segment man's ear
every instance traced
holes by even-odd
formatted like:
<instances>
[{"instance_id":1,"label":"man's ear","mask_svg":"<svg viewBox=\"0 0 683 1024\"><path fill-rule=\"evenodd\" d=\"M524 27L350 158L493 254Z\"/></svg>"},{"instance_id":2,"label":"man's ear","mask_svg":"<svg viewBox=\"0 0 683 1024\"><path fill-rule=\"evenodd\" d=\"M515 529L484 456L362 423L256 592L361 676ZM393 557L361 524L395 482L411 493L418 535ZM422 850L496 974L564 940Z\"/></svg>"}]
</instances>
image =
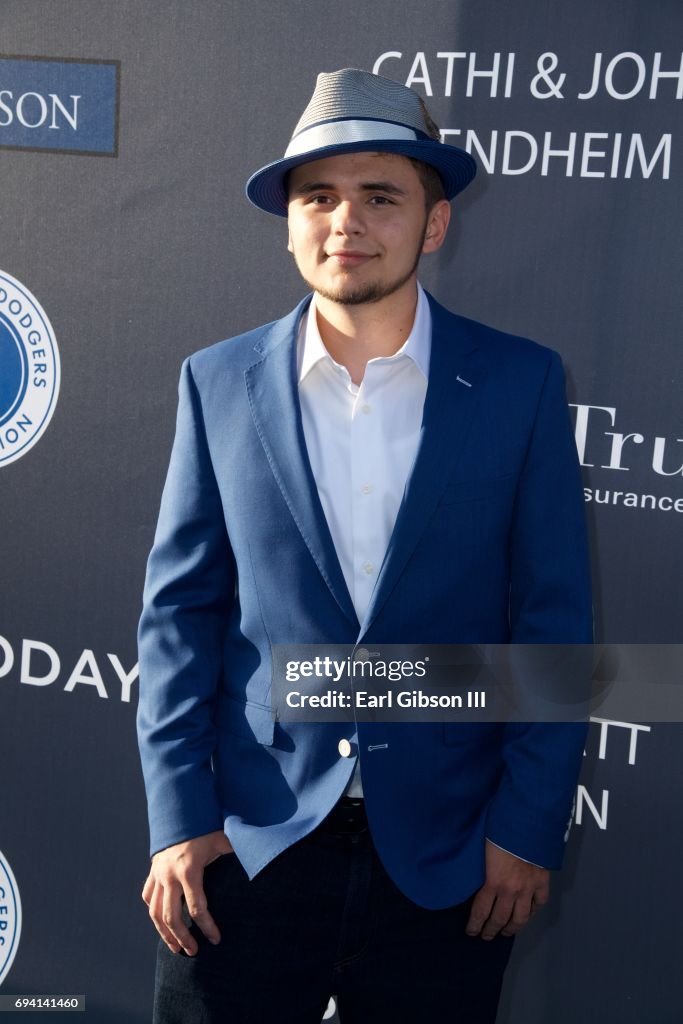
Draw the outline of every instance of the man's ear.
<instances>
[{"instance_id":1,"label":"man's ear","mask_svg":"<svg viewBox=\"0 0 683 1024\"><path fill-rule=\"evenodd\" d=\"M449 200L443 199L436 202L429 212L428 216L424 242L422 250L423 253L430 253L439 249L444 242L451 216L451 206Z\"/></svg>"}]
</instances>

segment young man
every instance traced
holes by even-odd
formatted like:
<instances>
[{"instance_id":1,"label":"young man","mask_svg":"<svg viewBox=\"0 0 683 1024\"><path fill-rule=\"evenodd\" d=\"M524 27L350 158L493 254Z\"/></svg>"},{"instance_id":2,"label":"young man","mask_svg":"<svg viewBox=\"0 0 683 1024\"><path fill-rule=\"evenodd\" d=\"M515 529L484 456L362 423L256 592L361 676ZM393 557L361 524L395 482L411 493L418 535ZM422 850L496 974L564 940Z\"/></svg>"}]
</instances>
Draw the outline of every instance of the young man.
<instances>
[{"instance_id":1,"label":"young man","mask_svg":"<svg viewBox=\"0 0 683 1024\"><path fill-rule=\"evenodd\" d=\"M587 643L592 630L582 494L559 357L547 349L453 315L438 305L416 282L417 261L441 246L448 228L451 198L472 180L476 166L465 152L443 144L419 97L398 83L347 68L321 76L284 157L253 175L246 190L256 206L289 219L289 248L312 293L286 318L196 354L183 365L176 437L149 568L140 631L140 747L148 795L153 860L142 894L160 935L155 1022L268 1021L317 1024L333 992L344 1023L455 1017L462 1022L493 1022L512 937L548 899L549 869L559 868L585 732L575 725L415 723L274 723L271 711L271 644Z\"/></svg>"}]
</instances>

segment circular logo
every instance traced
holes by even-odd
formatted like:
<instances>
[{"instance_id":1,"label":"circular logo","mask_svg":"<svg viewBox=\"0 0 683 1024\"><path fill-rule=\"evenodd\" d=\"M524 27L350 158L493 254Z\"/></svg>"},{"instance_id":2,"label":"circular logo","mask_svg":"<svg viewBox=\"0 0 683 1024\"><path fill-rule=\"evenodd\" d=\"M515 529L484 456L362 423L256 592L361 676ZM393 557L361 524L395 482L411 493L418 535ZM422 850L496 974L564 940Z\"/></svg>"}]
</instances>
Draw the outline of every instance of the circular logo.
<instances>
[{"instance_id":1,"label":"circular logo","mask_svg":"<svg viewBox=\"0 0 683 1024\"><path fill-rule=\"evenodd\" d=\"M9 464L24 455L40 438L50 422L58 397L60 381L60 365L58 349L53 329L44 311L33 295L19 281L0 270L0 466Z\"/></svg>"},{"instance_id":2,"label":"circular logo","mask_svg":"<svg viewBox=\"0 0 683 1024\"><path fill-rule=\"evenodd\" d=\"M0 986L10 969L18 948L21 930L21 905L18 887L8 862L0 850Z\"/></svg>"}]
</instances>

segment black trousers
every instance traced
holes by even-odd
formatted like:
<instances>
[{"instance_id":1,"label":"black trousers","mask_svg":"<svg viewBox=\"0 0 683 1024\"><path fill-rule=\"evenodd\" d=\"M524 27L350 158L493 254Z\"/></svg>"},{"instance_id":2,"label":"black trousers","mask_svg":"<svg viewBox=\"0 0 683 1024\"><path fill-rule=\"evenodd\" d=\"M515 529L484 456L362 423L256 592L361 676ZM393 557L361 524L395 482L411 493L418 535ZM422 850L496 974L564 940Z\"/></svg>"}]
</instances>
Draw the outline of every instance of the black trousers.
<instances>
[{"instance_id":1,"label":"black trousers","mask_svg":"<svg viewBox=\"0 0 683 1024\"><path fill-rule=\"evenodd\" d=\"M319 828L275 859L251 883L234 854L224 855L205 869L205 889L209 906L223 937L216 948L192 925L200 949L196 957L170 953L160 941L157 963L154 1024L319 1024L332 994L336 996L341 1024L447 1024L494 1024L503 976L514 939L500 937L488 942L464 934L471 901L438 912L421 908L405 897L387 876L373 847L361 801L343 800Z\"/></svg>"}]
</instances>

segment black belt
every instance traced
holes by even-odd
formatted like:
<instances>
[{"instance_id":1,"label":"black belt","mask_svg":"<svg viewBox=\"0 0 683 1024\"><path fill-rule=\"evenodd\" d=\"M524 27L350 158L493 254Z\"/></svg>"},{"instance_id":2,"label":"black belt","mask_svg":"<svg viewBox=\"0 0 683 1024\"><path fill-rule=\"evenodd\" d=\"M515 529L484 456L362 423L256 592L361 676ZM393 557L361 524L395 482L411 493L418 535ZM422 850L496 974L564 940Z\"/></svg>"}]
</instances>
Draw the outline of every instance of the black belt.
<instances>
[{"instance_id":1,"label":"black belt","mask_svg":"<svg viewBox=\"0 0 683 1024\"><path fill-rule=\"evenodd\" d=\"M319 831L328 834L345 835L360 834L367 831L368 825L365 809L364 800L360 798L342 797L329 814L318 827Z\"/></svg>"}]
</instances>

